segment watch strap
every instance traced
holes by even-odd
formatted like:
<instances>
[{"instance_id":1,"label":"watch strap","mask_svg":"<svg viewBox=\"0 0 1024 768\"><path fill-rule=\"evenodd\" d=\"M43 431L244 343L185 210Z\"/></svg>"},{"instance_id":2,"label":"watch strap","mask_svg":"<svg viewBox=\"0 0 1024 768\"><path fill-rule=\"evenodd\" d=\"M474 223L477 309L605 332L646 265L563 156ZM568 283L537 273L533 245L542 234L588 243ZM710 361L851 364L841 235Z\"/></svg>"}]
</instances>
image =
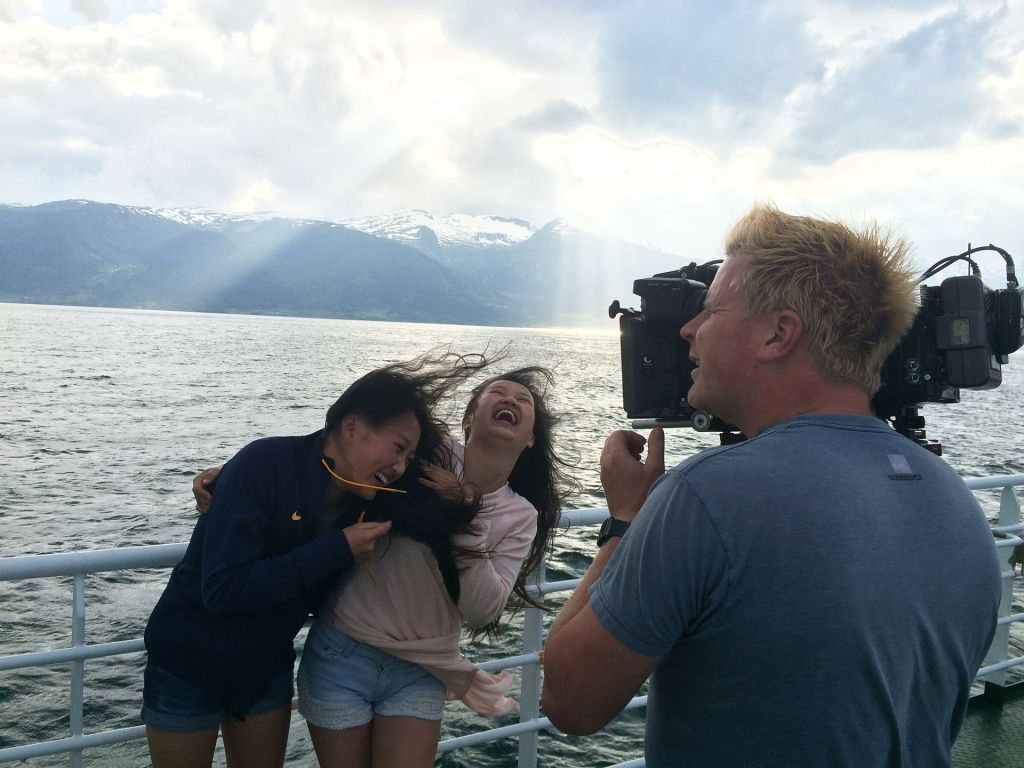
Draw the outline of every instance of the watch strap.
<instances>
[{"instance_id":1,"label":"watch strap","mask_svg":"<svg viewBox=\"0 0 1024 768\"><path fill-rule=\"evenodd\" d=\"M612 517L609 517L602 523L597 541L597 546L600 547L606 543L610 538L623 536L630 526L630 521L623 520Z\"/></svg>"}]
</instances>

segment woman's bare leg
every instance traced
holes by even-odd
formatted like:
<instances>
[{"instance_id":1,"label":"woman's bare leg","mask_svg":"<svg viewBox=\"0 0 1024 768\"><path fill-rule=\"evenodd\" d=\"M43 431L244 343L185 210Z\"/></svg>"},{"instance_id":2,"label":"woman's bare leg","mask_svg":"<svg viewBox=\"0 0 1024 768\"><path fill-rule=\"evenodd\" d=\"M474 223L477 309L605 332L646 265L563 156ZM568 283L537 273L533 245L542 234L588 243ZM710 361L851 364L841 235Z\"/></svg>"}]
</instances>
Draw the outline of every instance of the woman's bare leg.
<instances>
[{"instance_id":1,"label":"woman's bare leg","mask_svg":"<svg viewBox=\"0 0 1024 768\"><path fill-rule=\"evenodd\" d=\"M284 764L291 713L290 705L262 714L247 716L242 720L230 718L223 721L221 725L225 748L226 760L229 768L280 768Z\"/></svg>"},{"instance_id":2,"label":"woman's bare leg","mask_svg":"<svg viewBox=\"0 0 1024 768\"><path fill-rule=\"evenodd\" d=\"M434 765L440 733L441 720L428 720L412 717L386 717L377 715L373 722L372 749L372 768L430 768Z\"/></svg>"},{"instance_id":3,"label":"woman's bare leg","mask_svg":"<svg viewBox=\"0 0 1024 768\"><path fill-rule=\"evenodd\" d=\"M153 768L210 768L212 761L218 733L217 727L203 731L188 733L170 732L146 725L146 735Z\"/></svg>"},{"instance_id":4,"label":"woman's bare leg","mask_svg":"<svg viewBox=\"0 0 1024 768\"><path fill-rule=\"evenodd\" d=\"M320 768L370 768L372 723L342 730L335 730L314 725L307 721L308 727Z\"/></svg>"}]
</instances>

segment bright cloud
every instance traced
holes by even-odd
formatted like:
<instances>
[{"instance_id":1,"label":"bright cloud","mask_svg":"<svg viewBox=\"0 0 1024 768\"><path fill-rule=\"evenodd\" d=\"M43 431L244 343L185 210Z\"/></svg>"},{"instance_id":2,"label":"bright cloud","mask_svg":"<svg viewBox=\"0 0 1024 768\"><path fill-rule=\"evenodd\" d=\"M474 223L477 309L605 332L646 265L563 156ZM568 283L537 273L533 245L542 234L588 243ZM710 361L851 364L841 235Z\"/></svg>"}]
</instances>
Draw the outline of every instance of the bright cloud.
<instances>
[{"instance_id":1,"label":"bright cloud","mask_svg":"<svg viewBox=\"0 0 1024 768\"><path fill-rule=\"evenodd\" d=\"M271 181L267 179L259 179L245 186L240 195L227 206L228 210L241 213L273 209L277 201L277 193Z\"/></svg>"},{"instance_id":2,"label":"bright cloud","mask_svg":"<svg viewBox=\"0 0 1024 768\"><path fill-rule=\"evenodd\" d=\"M716 4L669 0L639 4L527 1L486 6L465 2L284 2L280 0L0 0L0 131L0 202L34 203L72 197L166 207L183 206L226 210L267 209L302 217L351 218L406 208L521 217L540 225L555 217L691 259L716 255L726 228L756 199L772 199L785 209L858 218L872 214L897 225L916 242L922 263L983 240L1021 251L1018 203L1024 194L1024 0L909 0L865 6L846 0L737 0Z\"/></svg>"}]
</instances>

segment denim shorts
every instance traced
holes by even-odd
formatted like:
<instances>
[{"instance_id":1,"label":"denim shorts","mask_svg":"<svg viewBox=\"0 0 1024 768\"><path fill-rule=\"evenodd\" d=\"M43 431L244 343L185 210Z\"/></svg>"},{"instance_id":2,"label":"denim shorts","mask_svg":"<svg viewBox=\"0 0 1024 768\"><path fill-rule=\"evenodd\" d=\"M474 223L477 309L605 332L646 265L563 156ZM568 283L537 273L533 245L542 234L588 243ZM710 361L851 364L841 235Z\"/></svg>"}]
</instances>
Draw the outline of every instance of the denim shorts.
<instances>
[{"instance_id":1,"label":"denim shorts","mask_svg":"<svg viewBox=\"0 0 1024 768\"><path fill-rule=\"evenodd\" d=\"M342 730L370 723L375 714L388 717L413 717L426 720L442 720L445 695L444 684L422 667L356 641L327 623L315 620L310 628L304 648L298 674L298 710L311 724L334 730Z\"/></svg>"},{"instance_id":2,"label":"denim shorts","mask_svg":"<svg viewBox=\"0 0 1024 768\"><path fill-rule=\"evenodd\" d=\"M193 685L152 662L147 660L144 677L142 720L146 725L162 730L181 733L197 732L217 727L226 718L225 703L219 695L212 691ZM285 707L290 707L294 691L291 667L275 673L262 697L246 710L241 717L258 715Z\"/></svg>"}]
</instances>

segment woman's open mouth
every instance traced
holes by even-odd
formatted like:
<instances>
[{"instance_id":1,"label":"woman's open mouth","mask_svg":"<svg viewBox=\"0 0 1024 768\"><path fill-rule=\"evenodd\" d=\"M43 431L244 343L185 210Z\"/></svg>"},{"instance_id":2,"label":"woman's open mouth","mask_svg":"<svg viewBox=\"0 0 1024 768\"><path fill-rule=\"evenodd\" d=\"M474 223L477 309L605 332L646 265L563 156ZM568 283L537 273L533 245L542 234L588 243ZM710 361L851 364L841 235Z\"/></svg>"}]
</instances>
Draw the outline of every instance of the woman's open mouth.
<instances>
[{"instance_id":1,"label":"woman's open mouth","mask_svg":"<svg viewBox=\"0 0 1024 768\"><path fill-rule=\"evenodd\" d=\"M502 408L495 412L493 417L495 421L504 421L514 425L518 425L518 415L511 410L506 408Z\"/></svg>"}]
</instances>

